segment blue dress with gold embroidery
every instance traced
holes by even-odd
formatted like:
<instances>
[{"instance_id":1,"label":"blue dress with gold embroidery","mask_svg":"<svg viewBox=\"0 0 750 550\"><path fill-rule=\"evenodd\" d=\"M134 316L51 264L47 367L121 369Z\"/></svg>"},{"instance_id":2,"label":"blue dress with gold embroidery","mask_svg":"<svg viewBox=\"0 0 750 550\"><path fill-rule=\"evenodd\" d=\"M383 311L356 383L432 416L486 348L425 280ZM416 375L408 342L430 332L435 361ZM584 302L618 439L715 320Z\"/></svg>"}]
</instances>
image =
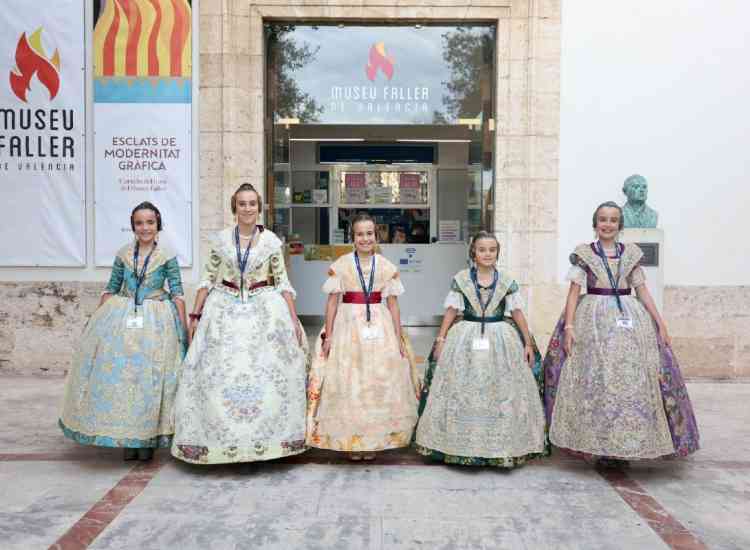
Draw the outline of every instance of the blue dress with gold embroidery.
<instances>
[{"instance_id":1,"label":"blue dress with gold embroidery","mask_svg":"<svg viewBox=\"0 0 750 550\"><path fill-rule=\"evenodd\" d=\"M66 436L82 444L109 447L144 448L169 447L174 430L173 411L179 368L186 350L186 339L173 299L183 295L179 266L174 254L158 246L153 250L143 282L136 294L137 278L133 262L134 242L118 251L106 291L113 295L94 312L85 328L74 356L71 370L67 378L63 406L59 424ZM136 325L128 328L128 318L142 317L142 328ZM138 267L142 270L142 258Z\"/></svg>"}]
</instances>

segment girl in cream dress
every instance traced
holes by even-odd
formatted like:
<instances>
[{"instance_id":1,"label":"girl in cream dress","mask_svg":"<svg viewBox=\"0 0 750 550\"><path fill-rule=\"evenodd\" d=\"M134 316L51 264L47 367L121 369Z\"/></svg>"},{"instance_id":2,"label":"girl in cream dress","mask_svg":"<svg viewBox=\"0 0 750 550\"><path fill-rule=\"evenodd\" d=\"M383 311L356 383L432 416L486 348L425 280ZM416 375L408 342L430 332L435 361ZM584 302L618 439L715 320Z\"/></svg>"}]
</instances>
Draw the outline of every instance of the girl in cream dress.
<instances>
[{"instance_id":1,"label":"girl in cream dress","mask_svg":"<svg viewBox=\"0 0 750 550\"><path fill-rule=\"evenodd\" d=\"M366 214L360 214L353 220L352 228L355 251L339 258L330 268L323 290L328 296L325 326L317 342L308 384L308 444L313 447L348 452L352 460L373 459L375 451L404 447L410 444L417 417L418 380L410 346L402 334L397 297L405 291L396 267L381 255L375 253L376 239L374 220Z\"/></svg>"}]
</instances>

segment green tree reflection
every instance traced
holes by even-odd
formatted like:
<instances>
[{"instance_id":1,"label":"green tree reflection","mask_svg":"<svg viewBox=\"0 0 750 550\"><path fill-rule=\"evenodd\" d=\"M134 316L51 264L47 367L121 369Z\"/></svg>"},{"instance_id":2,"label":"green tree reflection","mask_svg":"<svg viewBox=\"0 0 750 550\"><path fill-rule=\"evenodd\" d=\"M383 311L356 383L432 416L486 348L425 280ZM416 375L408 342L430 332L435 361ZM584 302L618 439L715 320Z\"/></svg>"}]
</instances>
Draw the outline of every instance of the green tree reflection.
<instances>
[{"instance_id":1,"label":"green tree reflection","mask_svg":"<svg viewBox=\"0 0 750 550\"><path fill-rule=\"evenodd\" d=\"M489 29L478 30L470 27L458 27L454 31L443 33L443 58L450 70L450 79L442 83L446 91L441 99L446 112L435 111L433 115L433 124L446 124L459 118L475 118L482 114L486 117L490 116L491 105L488 101L492 91L487 89L490 84L493 64L492 57L494 50L494 31Z\"/></svg>"},{"instance_id":2,"label":"green tree reflection","mask_svg":"<svg viewBox=\"0 0 750 550\"><path fill-rule=\"evenodd\" d=\"M323 108L311 95L301 90L294 77L294 72L304 67L315 60L319 48L312 48L307 44L295 40L291 34L295 29L294 25L275 24L267 27L271 69L269 73L271 80L271 96L273 103L273 112L276 117L283 118L298 118L301 123L318 122Z\"/></svg>"}]
</instances>

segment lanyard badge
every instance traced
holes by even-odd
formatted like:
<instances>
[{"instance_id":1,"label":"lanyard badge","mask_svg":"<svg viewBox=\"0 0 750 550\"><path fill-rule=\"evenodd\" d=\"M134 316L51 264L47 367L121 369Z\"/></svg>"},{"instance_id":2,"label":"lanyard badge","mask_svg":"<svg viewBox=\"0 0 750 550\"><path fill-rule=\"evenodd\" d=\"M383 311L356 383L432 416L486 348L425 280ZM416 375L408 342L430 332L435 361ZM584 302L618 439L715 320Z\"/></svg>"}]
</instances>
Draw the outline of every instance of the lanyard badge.
<instances>
[{"instance_id":1,"label":"lanyard badge","mask_svg":"<svg viewBox=\"0 0 750 550\"><path fill-rule=\"evenodd\" d=\"M596 247L596 251L602 262L606 270L607 274L620 314L617 320L617 326L623 328L632 328L633 324L631 319L626 316L619 293L619 281L621 276L622 256L622 251L619 245L615 243L615 251L617 262L617 277L613 274L601 242L597 240Z\"/></svg>"},{"instance_id":2,"label":"lanyard badge","mask_svg":"<svg viewBox=\"0 0 750 550\"><path fill-rule=\"evenodd\" d=\"M241 252L240 241L239 226L235 226L235 240L237 260L240 271L240 298L243 299L244 283L244 273L247 266L249 255L252 245L252 243L258 230L257 224L250 237L250 241L243 255Z\"/></svg>"},{"instance_id":3,"label":"lanyard badge","mask_svg":"<svg viewBox=\"0 0 750 550\"><path fill-rule=\"evenodd\" d=\"M366 310L366 320L369 326L371 318L370 306L369 299L374 287L375 265L375 255L373 254L371 258L371 269L369 279L369 286L366 285L358 254L355 250L354 254L355 264L363 292L365 294Z\"/></svg>"},{"instance_id":4,"label":"lanyard badge","mask_svg":"<svg viewBox=\"0 0 750 550\"><path fill-rule=\"evenodd\" d=\"M137 312L139 303L138 300L138 296L139 290L144 281L150 259L158 244L155 240L151 250L144 260L144 264L139 274L138 269L138 264L140 244L137 240L134 248L133 265L136 281L136 285L134 295L134 304L136 316L137 318ZM137 327L142 329L142 317L141 320L141 327Z\"/></svg>"},{"instance_id":5,"label":"lanyard badge","mask_svg":"<svg viewBox=\"0 0 750 550\"><path fill-rule=\"evenodd\" d=\"M481 295L477 272L476 268L472 268L470 272L475 291L481 312L481 332L482 338L484 338L485 326L485 318L487 309L494 296L496 289L499 276L497 269L494 270L493 281L488 289L490 292L486 302L483 302Z\"/></svg>"}]
</instances>

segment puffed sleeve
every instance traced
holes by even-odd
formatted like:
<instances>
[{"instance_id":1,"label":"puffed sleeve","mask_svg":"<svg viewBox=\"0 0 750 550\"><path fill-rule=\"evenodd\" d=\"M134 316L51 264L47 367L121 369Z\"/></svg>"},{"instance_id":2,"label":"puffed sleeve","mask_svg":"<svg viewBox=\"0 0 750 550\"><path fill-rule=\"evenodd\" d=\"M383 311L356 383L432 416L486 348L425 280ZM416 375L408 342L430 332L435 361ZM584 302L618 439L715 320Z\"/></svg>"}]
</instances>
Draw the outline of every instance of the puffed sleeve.
<instances>
[{"instance_id":1,"label":"puffed sleeve","mask_svg":"<svg viewBox=\"0 0 750 550\"><path fill-rule=\"evenodd\" d=\"M505 298L505 307L504 316L511 316L514 310L520 310L523 312L525 306L523 298L519 290L518 284L514 281L509 288Z\"/></svg>"},{"instance_id":2,"label":"puffed sleeve","mask_svg":"<svg viewBox=\"0 0 750 550\"><path fill-rule=\"evenodd\" d=\"M296 298L296 293L289 280L285 265L283 254L280 249L270 255L270 265L271 273L274 279L274 286L279 290L283 292L287 292L291 294L292 298Z\"/></svg>"},{"instance_id":3,"label":"puffed sleeve","mask_svg":"<svg viewBox=\"0 0 750 550\"><path fill-rule=\"evenodd\" d=\"M567 273L566 278L567 281L574 283L582 287L586 287L587 283L587 275L584 269L577 265L571 265Z\"/></svg>"},{"instance_id":4,"label":"puffed sleeve","mask_svg":"<svg viewBox=\"0 0 750 550\"><path fill-rule=\"evenodd\" d=\"M104 292L111 294L117 294L121 289L124 279L124 272L125 266L123 261L118 255L114 261L109 281Z\"/></svg>"},{"instance_id":5,"label":"puffed sleeve","mask_svg":"<svg viewBox=\"0 0 750 550\"><path fill-rule=\"evenodd\" d=\"M180 268L176 257L166 261L165 266L166 278L172 298L178 297L182 297L184 294L181 278Z\"/></svg>"},{"instance_id":6,"label":"puffed sleeve","mask_svg":"<svg viewBox=\"0 0 750 550\"><path fill-rule=\"evenodd\" d=\"M570 282L575 283L582 287L586 287L587 283L586 263L575 252L569 255L569 259L571 266L566 276L566 280Z\"/></svg>"},{"instance_id":7,"label":"puffed sleeve","mask_svg":"<svg viewBox=\"0 0 750 550\"><path fill-rule=\"evenodd\" d=\"M636 288L646 284L646 278L645 273L641 266L636 266L631 272L628 277L628 281L631 287Z\"/></svg>"},{"instance_id":8,"label":"puffed sleeve","mask_svg":"<svg viewBox=\"0 0 750 550\"><path fill-rule=\"evenodd\" d=\"M210 250L208 259L205 264L198 290L203 288L210 289L216 283L219 271L222 261L220 255L213 246Z\"/></svg>"},{"instance_id":9,"label":"puffed sleeve","mask_svg":"<svg viewBox=\"0 0 750 550\"><path fill-rule=\"evenodd\" d=\"M328 268L328 277L324 283L322 289L323 293L328 294L336 294L345 292L343 282L340 276L336 272L334 268L335 264Z\"/></svg>"},{"instance_id":10,"label":"puffed sleeve","mask_svg":"<svg viewBox=\"0 0 750 550\"><path fill-rule=\"evenodd\" d=\"M443 306L445 309L449 308L453 308L459 312L463 312L465 308L464 303L464 299L459 287L455 280L452 279L451 288L446 297Z\"/></svg>"},{"instance_id":11,"label":"puffed sleeve","mask_svg":"<svg viewBox=\"0 0 750 550\"><path fill-rule=\"evenodd\" d=\"M399 272L395 271L389 280L385 282L382 292L383 297L395 296L399 296L405 292L405 289L401 281Z\"/></svg>"}]
</instances>

